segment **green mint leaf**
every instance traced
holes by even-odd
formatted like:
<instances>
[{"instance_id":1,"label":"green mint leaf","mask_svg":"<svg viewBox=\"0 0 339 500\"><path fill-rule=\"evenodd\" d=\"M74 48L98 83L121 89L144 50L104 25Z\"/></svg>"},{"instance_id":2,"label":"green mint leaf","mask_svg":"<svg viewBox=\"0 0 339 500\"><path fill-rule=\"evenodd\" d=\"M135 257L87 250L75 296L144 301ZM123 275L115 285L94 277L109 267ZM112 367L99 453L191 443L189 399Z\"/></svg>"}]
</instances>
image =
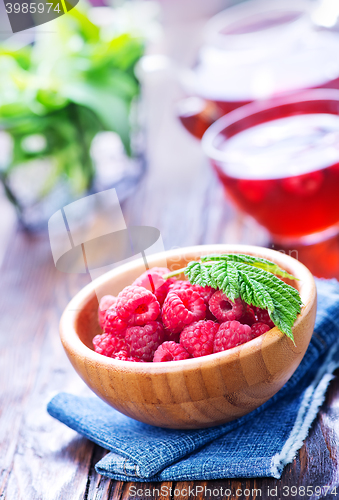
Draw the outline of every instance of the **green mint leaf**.
<instances>
[{"instance_id":1,"label":"green mint leaf","mask_svg":"<svg viewBox=\"0 0 339 500\"><path fill-rule=\"evenodd\" d=\"M237 267L235 266L233 262L229 262L227 266L227 278L225 275L225 283L228 289L229 289L230 296L231 298L231 296L235 298L239 297L240 293L239 284L239 275Z\"/></svg>"},{"instance_id":2,"label":"green mint leaf","mask_svg":"<svg viewBox=\"0 0 339 500\"><path fill-rule=\"evenodd\" d=\"M210 286L222 290L232 302L238 297L250 305L266 309L275 325L293 341L292 326L301 310L302 302L298 291L278 278L275 274L292 278L290 274L281 269L273 263L265 259L239 254L229 254L225 255L214 255L204 256L200 262L190 262L185 270L185 274L191 283L203 286Z\"/></svg>"},{"instance_id":3,"label":"green mint leaf","mask_svg":"<svg viewBox=\"0 0 339 500\"><path fill-rule=\"evenodd\" d=\"M193 261L188 264L185 270L185 274L188 278L191 283L199 285L204 287L211 286L215 287L215 283L214 280L211 280L208 267L204 266L199 262Z\"/></svg>"},{"instance_id":4,"label":"green mint leaf","mask_svg":"<svg viewBox=\"0 0 339 500\"><path fill-rule=\"evenodd\" d=\"M288 285L275 276L268 272L258 268L254 268L245 264L237 264L242 271L241 275L246 285L252 290L252 304L259 307L267 309L272 320L277 327L291 338L292 333L291 328L295 320L301 309L301 300L299 294L296 297L294 288ZM246 295L243 299L248 303Z\"/></svg>"},{"instance_id":5,"label":"green mint leaf","mask_svg":"<svg viewBox=\"0 0 339 500\"><path fill-rule=\"evenodd\" d=\"M277 296L279 302L279 297L282 303L285 303L287 308L295 308L300 310L301 299L299 293L296 289L289 285L285 283L281 280L272 274L260 269L255 270L248 268L246 270L250 277L251 277L255 280L259 278L261 283L270 291L271 295L273 294Z\"/></svg>"},{"instance_id":6,"label":"green mint leaf","mask_svg":"<svg viewBox=\"0 0 339 500\"><path fill-rule=\"evenodd\" d=\"M233 301L240 295L240 291L238 281L238 271L236 267L230 263L221 262L216 264L210 268L210 274L217 286L215 287L223 290L226 295Z\"/></svg>"},{"instance_id":7,"label":"green mint leaf","mask_svg":"<svg viewBox=\"0 0 339 500\"><path fill-rule=\"evenodd\" d=\"M258 268L262 269L278 276L296 280L296 278L282 269L276 264L266 259L249 255L241 254L213 254L201 257L201 262L214 261L231 261L243 263L251 265Z\"/></svg>"},{"instance_id":8,"label":"green mint leaf","mask_svg":"<svg viewBox=\"0 0 339 500\"><path fill-rule=\"evenodd\" d=\"M247 299L243 299L248 303L256 306L257 307L263 308L268 310L268 312L272 312L274 309L274 303L269 293L265 287L261 283L256 280L251 280L249 276L243 271L241 271L241 277L244 283L244 295Z\"/></svg>"}]
</instances>

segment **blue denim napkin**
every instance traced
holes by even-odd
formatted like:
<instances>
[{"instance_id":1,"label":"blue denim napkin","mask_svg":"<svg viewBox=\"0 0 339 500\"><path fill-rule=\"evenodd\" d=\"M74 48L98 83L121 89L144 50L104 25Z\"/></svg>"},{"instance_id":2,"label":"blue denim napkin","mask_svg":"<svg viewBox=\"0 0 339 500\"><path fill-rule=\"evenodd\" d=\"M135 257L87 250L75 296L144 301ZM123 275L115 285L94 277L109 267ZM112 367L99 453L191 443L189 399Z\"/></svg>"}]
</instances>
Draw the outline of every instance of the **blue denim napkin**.
<instances>
[{"instance_id":1,"label":"blue denim napkin","mask_svg":"<svg viewBox=\"0 0 339 500\"><path fill-rule=\"evenodd\" d=\"M276 395L263 405L247 415L229 423L208 429L186 431L162 429L138 422L117 412L97 397L85 398L63 393L54 397L48 405L48 412L63 423L110 451L96 465L97 472L117 480L141 481L203 480L242 477L280 477L284 466L292 461L303 442L322 402L333 372L339 365L339 283L335 280L316 280L318 293L318 306L315 330L308 349L300 365L292 377Z\"/></svg>"}]
</instances>

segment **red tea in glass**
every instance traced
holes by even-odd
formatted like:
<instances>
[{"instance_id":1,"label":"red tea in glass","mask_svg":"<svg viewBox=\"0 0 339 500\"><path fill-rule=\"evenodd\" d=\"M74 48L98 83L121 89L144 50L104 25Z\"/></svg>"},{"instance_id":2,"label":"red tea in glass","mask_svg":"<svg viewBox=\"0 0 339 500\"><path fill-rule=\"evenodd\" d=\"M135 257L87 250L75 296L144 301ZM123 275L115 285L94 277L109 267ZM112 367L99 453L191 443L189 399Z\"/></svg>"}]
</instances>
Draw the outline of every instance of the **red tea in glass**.
<instances>
[{"instance_id":1,"label":"red tea in glass","mask_svg":"<svg viewBox=\"0 0 339 500\"><path fill-rule=\"evenodd\" d=\"M316 234L321 238L321 233L338 224L339 220L339 90L310 90L298 95L272 100L266 103L253 103L237 110L220 119L208 129L203 139L203 146L225 188L227 194L240 209L253 217L270 232L275 241L297 240L303 237Z\"/></svg>"},{"instance_id":2,"label":"red tea in glass","mask_svg":"<svg viewBox=\"0 0 339 500\"><path fill-rule=\"evenodd\" d=\"M219 117L255 100L273 98L277 96L306 89L321 88L330 88L339 89L339 34L316 30L312 25L307 10L311 2L269 1L256 0L232 7L217 15L208 24L206 43L202 47L199 54L199 61L193 69L183 73L182 84L187 94L201 99L205 104L194 110L182 105L178 112L179 119L192 134L200 139L204 130Z\"/></svg>"}]
</instances>

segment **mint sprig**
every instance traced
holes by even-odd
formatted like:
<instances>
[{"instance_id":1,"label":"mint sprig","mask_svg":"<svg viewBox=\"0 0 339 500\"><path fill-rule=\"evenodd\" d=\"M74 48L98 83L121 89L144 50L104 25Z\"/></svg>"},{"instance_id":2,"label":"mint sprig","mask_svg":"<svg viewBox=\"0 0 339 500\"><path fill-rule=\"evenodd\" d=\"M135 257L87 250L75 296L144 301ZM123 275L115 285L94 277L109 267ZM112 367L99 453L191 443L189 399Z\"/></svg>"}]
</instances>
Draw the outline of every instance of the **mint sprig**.
<instances>
[{"instance_id":1,"label":"mint sprig","mask_svg":"<svg viewBox=\"0 0 339 500\"><path fill-rule=\"evenodd\" d=\"M232 302L239 297L247 304L266 309L275 325L294 342L292 327L301 310L302 302L298 291L277 277L278 276L294 279L294 277L269 260L244 254L216 254L203 256L200 261L192 261L184 268L164 276L166 278L184 272L190 282L204 287L209 286L222 290Z\"/></svg>"},{"instance_id":2,"label":"mint sprig","mask_svg":"<svg viewBox=\"0 0 339 500\"><path fill-rule=\"evenodd\" d=\"M273 262L263 258L244 254L222 254L224 255L216 254L209 254L211 255L201 257L201 262L212 261L218 261L222 260L229 261L240 262L251 265L258 268L265 270L274 274L278 276L296 280L296 278L282 269L276 264Z\"/></svg>"}]
</instances>

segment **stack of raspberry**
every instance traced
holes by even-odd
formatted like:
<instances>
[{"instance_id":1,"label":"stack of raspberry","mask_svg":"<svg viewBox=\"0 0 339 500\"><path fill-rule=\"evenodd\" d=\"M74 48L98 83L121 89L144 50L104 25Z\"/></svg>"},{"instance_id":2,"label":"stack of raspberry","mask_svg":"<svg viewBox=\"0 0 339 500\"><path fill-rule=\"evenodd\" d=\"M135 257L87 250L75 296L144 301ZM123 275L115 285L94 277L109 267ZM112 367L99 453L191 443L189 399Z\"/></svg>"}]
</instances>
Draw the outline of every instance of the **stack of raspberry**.
<instances>
[{"instance_id":1,"label":"stack of raspberry","mask_svg":"<svg viewBox=\"0 0 339 500\"><path fill-rule=\"evenodd\" d=\"M94 337L93 344L96 352L115 359L137 362L159 362L179 360L199 357L226 350L246 342L270 330L274 325L267 311L247 304L239 298L232 301L220 290L190 284L189 282L170 278L166 280L162 276L170 272L167 268L153 268L144 273L130 286L125 287L117 297L107 295L101 299L98 312L99 320L103 333Z\"/></svg>"}]
</instances>

